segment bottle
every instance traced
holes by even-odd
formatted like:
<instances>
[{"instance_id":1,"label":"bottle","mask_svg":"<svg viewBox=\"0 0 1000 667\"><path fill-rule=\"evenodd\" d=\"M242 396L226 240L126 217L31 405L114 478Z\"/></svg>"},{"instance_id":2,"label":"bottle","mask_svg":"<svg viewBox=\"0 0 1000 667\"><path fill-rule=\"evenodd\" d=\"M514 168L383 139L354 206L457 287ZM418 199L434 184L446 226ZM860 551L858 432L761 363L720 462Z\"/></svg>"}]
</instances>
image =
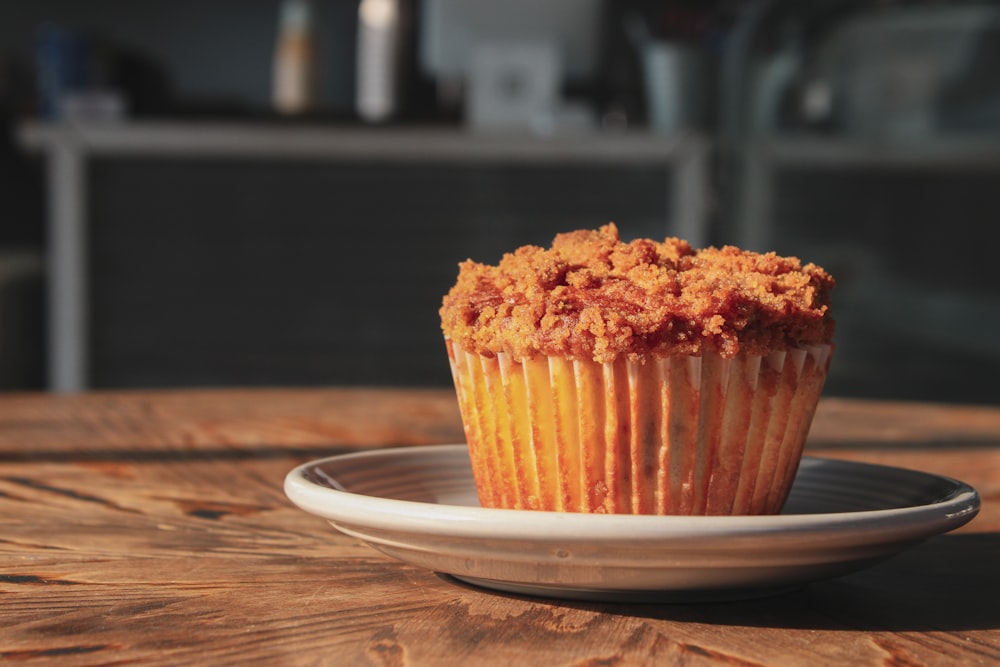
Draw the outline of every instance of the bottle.
<instances>
[{"instance_id":1,"label":"bottle","mask_svg":"<svg viewBox=\"0 0 1000 667\"><path fill-rule=\"evenodd\" d=\"M369 122L382 122L391 118L398 109L399 97L401 42L403 38L403 8L398 0L362 0L359 6L359 23L357 49L356 94L356 109L361 118Z\"/></svg>"},{"instance_id":2,"label":"bottle","mask_svg":"<svg viewBox=\"0 0 1000 667\"><path fill-rule=\"evenodd\" d=\"M278 112L286 114L299 114L311 110L315 102L315 48L312 31L312 9L309 0L284 0L281 7L279 33L274 55L273 70L273 104Z\"/></svg>"}]
</instances>

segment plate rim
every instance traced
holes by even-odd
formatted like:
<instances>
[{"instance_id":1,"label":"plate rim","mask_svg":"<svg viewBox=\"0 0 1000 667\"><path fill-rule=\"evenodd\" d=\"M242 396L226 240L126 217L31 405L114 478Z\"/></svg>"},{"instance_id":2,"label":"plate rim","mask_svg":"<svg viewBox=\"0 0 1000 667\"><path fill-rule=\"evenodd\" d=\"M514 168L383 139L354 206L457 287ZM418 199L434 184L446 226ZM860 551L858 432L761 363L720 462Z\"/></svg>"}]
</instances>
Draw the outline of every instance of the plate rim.
<instances>
[{"instance_id":1,"label":"plate rim","mask_svg":"<svg viewBox=\"0 0 1000 667\"><path fill-rule=\"evenodd\" d=\"M470 538L481 537L484 522L488 522L491 539L527 541L534 539L563 539L574 542L610 539L637 542L668 539L675 541L746 537L801 540L805 534L830 539L841 533L856 535L859 531L878 533L881 541L889 539L918 539L953 530L974 519L982 504L979 494L971 485L956 479L924 471L881 464L811 456L802 457L806 465L827 465L924 476L954 486L950 494L936 502L892 508L836 512L755 516L702 516L599 514L488 508L388 498L324 486L308 478L305 472L331 462L356 459L408 456L457 455L468 450L464 443L377 448L329 456L301 463L285 475L284 492L297 507L334 523L400 532L400 521L407 521L405 533ZM365 512L359 521L358 510Z\"/></svg>"}]
</instances>

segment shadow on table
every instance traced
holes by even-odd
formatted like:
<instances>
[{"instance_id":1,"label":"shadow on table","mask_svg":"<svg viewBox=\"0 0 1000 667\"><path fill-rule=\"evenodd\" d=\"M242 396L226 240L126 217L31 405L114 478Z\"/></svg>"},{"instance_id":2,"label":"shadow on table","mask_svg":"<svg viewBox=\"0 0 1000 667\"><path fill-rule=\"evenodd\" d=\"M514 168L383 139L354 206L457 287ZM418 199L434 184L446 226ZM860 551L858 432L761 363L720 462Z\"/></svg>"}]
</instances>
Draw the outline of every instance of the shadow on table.
<instances>
[{"instance_id":1,"label":"shadow on table","mask_svg":"<svg viewBox=\"0 0 1000 667\"><path fill-rule=\"evenodd\" d=\"M580 602L528 597L495 592L491 594L549 604L555 606L637 618L717 625L815 630L906 631L968 631L1000 628L1000 606L995 599L1000 587L1000 532L968 533L939 536L866 570L827 581L817 582L791 592L770 597L742 601L683 604L638 603L634 604ZM452 584L476 588L448 577Z\"/></svg>"},{"instance_id":2,"label":"shadow on table","mask_svg":"<svg viewBox=\"0 0 1000 667\"><path fill-rule=\"evenodd\" d=\"M685 605L585 605L607 613L667 620L740 626L826 630L841 629L876 631L954 631L1000 628L1000 606L995 598L1000 588L1000 532L968 533L939 536L872 568L825 582L818 582L786 594L768 598L738 602Z\"/></svg>"}]
</instances>

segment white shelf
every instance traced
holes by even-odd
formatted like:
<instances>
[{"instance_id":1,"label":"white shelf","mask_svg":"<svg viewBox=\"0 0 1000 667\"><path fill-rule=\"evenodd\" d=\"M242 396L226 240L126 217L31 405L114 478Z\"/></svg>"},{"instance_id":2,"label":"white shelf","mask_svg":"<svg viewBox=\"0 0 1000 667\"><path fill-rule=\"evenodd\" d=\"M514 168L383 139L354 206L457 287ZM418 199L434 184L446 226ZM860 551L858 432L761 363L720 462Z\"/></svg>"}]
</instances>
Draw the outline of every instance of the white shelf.
<instances>
[{"instance_id":1,"label":"white shelf","mask_svg":"<svg viewBox=\"0 0 1000 667\"><path fill-rule=\"evenodd\" d=\"M1000 167L1000 137L957 136L953 137L932 137L917 140L802 137L756 139L746 144L747 154L778 166L861 167L904 169L965 167L969 168Z\"/></svg>"},{"instance_id":2,"label":"white shelf","mask_svg":"<svg viewBox=\"0 0 1000 667\"><path fill-rule=\"evenodd\" d=\"M708 150L708 141L695 132L668 136L642 131L615 133L579 132L545 135L522 133L478 133L458 128L428 127L371 128L362 126L314 126L232 123L131 122L98 124L53 124L27 123L20 127L20 140L26 147L44 150L60 147L69 147L89 154L112 155L160 155L325 159L361 159L374 161L479 162L635 163L644 164L687 160L691 153Z\"/></svg>"}]
</instances>

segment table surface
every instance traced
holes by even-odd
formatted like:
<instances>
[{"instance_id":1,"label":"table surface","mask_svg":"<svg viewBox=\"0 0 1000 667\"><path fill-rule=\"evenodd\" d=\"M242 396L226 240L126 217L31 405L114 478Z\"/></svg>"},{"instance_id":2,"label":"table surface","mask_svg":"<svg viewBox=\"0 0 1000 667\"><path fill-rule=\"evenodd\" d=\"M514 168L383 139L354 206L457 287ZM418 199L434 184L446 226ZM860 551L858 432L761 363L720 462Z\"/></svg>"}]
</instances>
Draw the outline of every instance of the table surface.
<instances>
[{"instance_id":1,"label":"table surface","mask_svg":"<svg viewBox=\"0 0 1000 667\"><path fill-rule=\"evenodd\" d=\"M452 391L433 389L262 389L0 395L0 590L3 620L0 629L0 661L73 665L121 664L416 665L487 664L604 666L662 664L707 665L1000 665L1000 408L825 399L819 408L807 449L810 455L868 461L924 470L961 479L978 488L984 504L978 517L957 531L931 539L875 567L775 597L741 602L682 605L566 602L488 592L391 559L291 505L282 492L284 474L305 460L361 448L460 442L463 435Z\"/></svg>"}]
</instances>

